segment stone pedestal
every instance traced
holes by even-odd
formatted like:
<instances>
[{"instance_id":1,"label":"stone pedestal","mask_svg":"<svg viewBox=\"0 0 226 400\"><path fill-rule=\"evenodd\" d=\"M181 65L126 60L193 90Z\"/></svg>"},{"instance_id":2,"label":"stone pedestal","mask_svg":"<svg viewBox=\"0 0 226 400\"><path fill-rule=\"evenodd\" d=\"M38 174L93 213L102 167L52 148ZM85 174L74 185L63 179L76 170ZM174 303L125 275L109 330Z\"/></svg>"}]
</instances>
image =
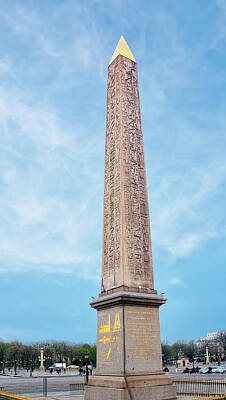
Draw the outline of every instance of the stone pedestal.
<instances>
[{"instance_id":1,"label":"stone pedestal","mask_svg":"<svg viewBox=\"0 0 226 400\"><path fill-rule=\"evenodd\" d=\"M170 378L162 372L161 348L159 320L159 306L167 301L162 297L156 294L152 294L135 292L115 292L101 296L92 302L91 306L97 310L98 314L97 357L97 365L96 374L89 379L89 383L85 390L85 400L156 400L158 399L171 400L176 399L176 391Z\"/></svg>"},{"instance_id":2,"label":"stone pedestal","mask_svg":"<svg viewBox=\"0 0 226 400\"><path fill-rule=\"evenodd\" d=\"M109 376L106 378L102 376L95 376L91 378L89 384L85 389L85 399L88 400L159 400L157 399L166 400L176 400L176 390L171 381L163 372L161 375L148 375L136 376L124 378Z\"/></svg>"}]
</instances>

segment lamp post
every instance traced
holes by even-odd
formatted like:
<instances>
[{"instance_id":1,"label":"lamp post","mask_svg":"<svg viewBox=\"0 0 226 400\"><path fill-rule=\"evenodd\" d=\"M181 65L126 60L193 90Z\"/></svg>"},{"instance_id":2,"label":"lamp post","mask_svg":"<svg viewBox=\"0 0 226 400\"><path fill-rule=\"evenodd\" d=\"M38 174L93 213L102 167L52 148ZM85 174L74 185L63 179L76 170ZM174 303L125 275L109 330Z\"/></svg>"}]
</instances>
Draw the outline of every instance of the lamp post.
<instances>
[{"instance_id":1,"label":"lamp post","mask_svg":"<svg viewBox=\"0 0 226 400\"><path fill-rule=\"evenodd\" d=\"M40 349L40 355L39 359L40 363L40 370L43 370L44 368L44 360L45 362L44 350L42 346Z\"/></svg>"},{"instance_id":2,"label":"lamp post","mask_svg":"<svg viewBox=\"0 0 226 400\"><path fill-rule=\"evenodd\" d=\"M9 373L10 371L11 367L10 369L11 362L9 361L5 361L5 369L6 367Z\"/></svg>"},{"instance_id":3,"label":"lamp post","mask_svg":"<svg viewBox=\"0 0 226 400\"><path fill-rule=\"evenodd\" d=\"M52 361L51 363L52 357L47 355L48 356L44 357L45 363L45 368L49 368L50 365L52 365Z\"/></svg>"},{"instance_id":4,"label":"lamp post","mask_svg":"<svg viewBox=\"0 0 226 400\"><path fill-rule=\"evenodd\" d=\"M206 360L206 364L209 364L209 355L208 346L206 346L206 355L205 356Z\"/></svg>"},{"instance_id":5,"label":"lamp post","mask_svg":"<svg viewBox=\"0 0 226 400\"><path fill-rule=\"evenodd\" d=\"M87 349L85 354L84 358L85 356L86 368L86 384L88 384L88 373L89 375L88 368L88 361L89 357Z\"/></svg>"},{"instance_id":6,"label":"lamp post","mask_svg":"<svg viewBox=\"0 0 226 400\"><path fill-rule=\"evenodd\" d=\"M33 367L33 361L31 358L30 363L30 377L32 377Z\"/></svg>"},{"instance_id":7,"label":"lamp post","mask_svg":"<svg viewBox=\"0 0 226 400\"><path fill-rule=\"evenodd\" d=\"M3 359L1 362L1 368L3 376L5 372L4 370L5 366L5 362Z\"/></svg>"},{"instance_id":8,"label":"lamp post","mask_svg":"<svg viewBox=\"0 0 226 400\"><path fill-rule=\"evenodd\" d=\"M17 360L14 360L14 375L17 375Z\"/></svg>"},{"instance_id":9,"label":"lamp post","mask_svg":"<svg viewBox=\"0 0 226 400\"><path fill-rule=\"evenodd\" d=\"M220 346L219 343L217 343L217 360L219 367L221 363Z\"/></svg>"},{"instance_id":10,"label":"lamp post","mask_svg":"<svg viewBox=\"0 0 226 400\"><path fill-rule=\"evenodd\" d=\"M83 363L82 365L82 361L83 360L79 359L79 375L82 375L83 368L82 367Z\"/></svg>"},{"instance_id":11,"label":"lamp post","mask_svg":"<svg viewBox=\"0 0 226 400\"><path fill-rule=\"evenodd\" d=\"M4 362L4 366L8 371L9 373L10 370L10 361L5 360L7 361Z\"/></svg>"}]
</instances>

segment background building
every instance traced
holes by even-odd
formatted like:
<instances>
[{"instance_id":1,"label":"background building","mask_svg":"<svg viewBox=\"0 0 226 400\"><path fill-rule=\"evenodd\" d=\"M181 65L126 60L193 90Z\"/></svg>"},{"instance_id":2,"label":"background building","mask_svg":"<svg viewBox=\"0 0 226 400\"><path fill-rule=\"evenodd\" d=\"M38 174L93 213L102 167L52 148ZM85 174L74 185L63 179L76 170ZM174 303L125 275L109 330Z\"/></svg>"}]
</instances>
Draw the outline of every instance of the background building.
<instances>
[{"instance_id":1,"label":"background building","mask_svg":"<svg viewBox=\"0 0 226 400\"><path fill-rule=\"evenodd\" d=\"M206 347L208 347L210 355L210 359L213 361L217 361L219 362L223 360L226 353L226 330L221 330L223 331L214 332L210 332L206 334L206 336L199 338L197 342L196 343L197 346L200 351L204 351Z\"/></svg>"}]
</instances>

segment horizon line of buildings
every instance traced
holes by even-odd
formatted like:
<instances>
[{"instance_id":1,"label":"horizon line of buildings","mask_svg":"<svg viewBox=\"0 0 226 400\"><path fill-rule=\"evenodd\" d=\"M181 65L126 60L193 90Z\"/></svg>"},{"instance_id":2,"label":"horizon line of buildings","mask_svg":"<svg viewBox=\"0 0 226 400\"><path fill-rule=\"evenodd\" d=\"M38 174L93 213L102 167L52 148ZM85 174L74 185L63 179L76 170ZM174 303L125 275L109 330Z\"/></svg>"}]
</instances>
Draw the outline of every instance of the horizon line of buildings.
<instances>
[{"instance_id":1,"label":"horizon line of buildings","mask_svg":"<svg viewBox=\"0 0 226 400\"><path fill-rule=\"evenodd\" d=\"M200 343L212 341L221 341L226 335L226 330L222 330L220 331L214 332L210 332L205 335L207 336L201 337L199 338L196 343Z\"/></svg>"}]
</instances>

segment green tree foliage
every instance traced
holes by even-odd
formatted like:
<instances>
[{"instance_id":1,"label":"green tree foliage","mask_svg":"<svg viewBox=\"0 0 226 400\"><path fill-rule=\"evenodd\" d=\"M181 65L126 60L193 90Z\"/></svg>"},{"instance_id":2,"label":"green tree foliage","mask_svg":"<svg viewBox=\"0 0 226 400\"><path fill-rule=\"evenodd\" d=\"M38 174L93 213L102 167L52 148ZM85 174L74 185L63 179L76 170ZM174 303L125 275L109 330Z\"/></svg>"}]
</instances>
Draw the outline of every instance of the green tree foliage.
<instances>
[{"instance_id":1,"label":"green tree foliage","mask_svg":"<svg viewBox=\"0 0 226 400\"><path fill-rule=\"evenodd\" d=\"M73 365L84 366L86 361L86 356L88 353L88 360L89 364L96 365L96 345L91 346L87 343L83 344L71 344L64 342L58 342L54 341L50 342L41 342L30 345L25 345L19 341L5 342L0 339L0 366L5 361L5 367L15 367L15 362L18 368L19 367L27 368L40 366L40 349L43 348L45 360L44 366L48 367L57 362L58 363L63 362L69 365ZM194 359L205 360L205 346L202 348L198 347L193 341L187 343L184 341L178 341L173 344L165 343L162 344L162 349L163 363L166 364L177 360L182 355L187 358L192 362ZM226 353L226 335L222 335L221 346L220 348L216 343L216 348L209 346L209 350L213 360L223 359Z\"/></svg>"},{"instance_id":2,"label":"green tree foliage","mask_svg":"<svg viewBox=\"0 0 226 400\"><path fill-rule=\"evenodd\" d=\"M168 344L162 344L162 349L163 363L166 364L176 359L177 354L175 350Z\"/></svg>"},{"instance_id":3,"label":"green tree foliage","mask_svg":"<svg viewBox=\"0 0 226 400\"><path fill-rule=\"evenodd\" d=\"M163 363L166 364L174 361L176 362L180 357L184 357L188 358L191 363L195 360L204 361L205 359L205 345L203 348L199 348L193 341L186 343L185 341L181 340L182 341L178 341L171 345L168 343L163 343L162 345L162 349ZM211 352L214 356L214 349L215 348L211 347Z\"/></svg>"},{"instance_id":4,"label":"green tree foliage","mask_svg":"<svg viewBox=\"0 0 226 400\"><path fill-rule=\"evenodd\" d=\"M0 340L0 363L5 362L6 367L16 367L14 366L27 368L40 366L40 351L42 347L44 351L45 362L44 365L48 367L57 362L63 362L69 365L85 365L85 356L87 352L89 361L92 365L96 365L96 346L91 346L87 344L74 345L68 344L65 342L41 342L30 345L25 345L18 341L6 342Z\"/></svg>"}]
</instances>

